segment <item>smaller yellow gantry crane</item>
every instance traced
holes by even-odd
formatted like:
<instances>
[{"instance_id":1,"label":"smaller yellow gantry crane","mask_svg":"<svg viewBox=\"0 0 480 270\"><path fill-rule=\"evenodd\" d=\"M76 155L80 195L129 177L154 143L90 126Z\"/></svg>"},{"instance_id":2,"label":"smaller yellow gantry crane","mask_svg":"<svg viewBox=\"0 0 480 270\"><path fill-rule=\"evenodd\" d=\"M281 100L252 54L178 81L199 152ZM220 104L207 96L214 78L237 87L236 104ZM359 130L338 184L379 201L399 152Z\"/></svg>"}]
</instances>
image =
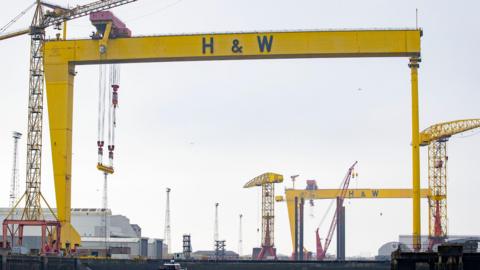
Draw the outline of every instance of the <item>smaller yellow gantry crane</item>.
<instances>
[{"instance_id":1,"label":"smaller yellow gantry crane","mask_svg":"<svg viewBox=\"0 0 480 270\"><path fill-rule=\"evenodd\" d=\"M467 119L441 123L433 125L424 130L420 134L420 146L428 146L428 174L430 195L429 196L429 250L434 245L443 242L447 236L447 163L448 159L447 152L447 142L451 136L480 127L480 119Z\"/></svg>"},{"instance_id":2,"label":"smaller yellow gantry crane","mask_svg":"<svg viewBox=\"0 0 480 270\"><path fill-rule=\"evenodd\" d=\"M295 197L299 200L329 200L336 199L341 195L342 191L341 189L327 189L318 188L314 189L285 189L285 195L279 195L275 197L276 202L281 202L285 201L287 205L292 245L292 249L295 250L295 208L296 210L295 201ZM366 188L361 188L359 189L347 189L346 192L345 199L407 199L412 198L413 194L412 189L398 188L396 189L392 188L388 189L380 188L376 189ZM420 195L421 199L425 199L429 197L429 189L420 189Z\"/></svg>"},{"instance_id":3,"label":"smaller yellow gantry crane","mask_svg":"<svg viewBox=\"0 0 480 270\"><path fill-rule=\"evenodd\" d=\"M275 201L274 184L283 182L283 176L279 174L269 172L256 177L251 180L244 185L244 188L248 188L260 186L262 187L262 230L261 249L255 259L259 259L260 260L268 258L276 258L276 253L274 247L274 203Z\"/></svg>"}]
</instances>

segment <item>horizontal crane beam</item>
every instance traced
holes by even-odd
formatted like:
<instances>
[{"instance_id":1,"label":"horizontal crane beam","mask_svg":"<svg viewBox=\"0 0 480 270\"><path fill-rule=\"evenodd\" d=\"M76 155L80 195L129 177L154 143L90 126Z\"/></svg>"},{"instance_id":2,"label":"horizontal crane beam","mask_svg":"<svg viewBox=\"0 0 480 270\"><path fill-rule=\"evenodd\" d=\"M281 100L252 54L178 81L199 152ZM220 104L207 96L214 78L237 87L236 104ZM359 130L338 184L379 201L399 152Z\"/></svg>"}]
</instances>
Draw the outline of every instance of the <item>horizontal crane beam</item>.
<instances>
[{"instance_id":1,"label":"horizontal crane beam","mask_svg":"<svg viewBox=\"0 0 480 270\"><path fill-rule=\"evenodd\" d=\"M390 199L401 198L412 198L412 189L348 189L345 198L348 199L385 199L392 198ZM342 189L325 189L309 190L287 189L285 193L286 200L293 200L295 197L302 198L309 200L311 199L315 200L326 199L334 199L340 196ZM421 189L421 198L427 198L429 194L429 189ZM281 196L277 196L276 201L282 201L284 200Z\"/></svg>"},{"instance_id":2,"label":"horizontal crane beam","mask_svg":"<svg viewBox=\"0 0 480 270\"><path fill-rule=\"evenodd\" d=\"M252 59L291 58L363 57L419 57L421 30L354 30L350 31L308 31L241 33L176 35L124 38L109 40L107 53L101 57L99 51L99 40L50 41L46 43L45 58L49 63L62 62L72 62L76 64L120 63L137 62L185 61L198 60Z\"/></svg>"}]
</instances>

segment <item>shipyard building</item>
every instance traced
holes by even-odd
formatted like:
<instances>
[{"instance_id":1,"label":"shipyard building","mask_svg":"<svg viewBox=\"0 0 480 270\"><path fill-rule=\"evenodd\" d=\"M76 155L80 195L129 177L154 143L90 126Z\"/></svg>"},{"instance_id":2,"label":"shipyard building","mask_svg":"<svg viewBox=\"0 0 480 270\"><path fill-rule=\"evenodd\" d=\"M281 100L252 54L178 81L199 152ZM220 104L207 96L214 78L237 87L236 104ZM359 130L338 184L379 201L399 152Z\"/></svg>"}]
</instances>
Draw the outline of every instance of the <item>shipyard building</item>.
<instances>
[{"instance_id":1,"label":"shipyard building","mask_svg":"<svg viewBox=\"0 0 480 270\"><path fill-rule=\"evenodd\" d=\"M123 215L113 215L110 209L92 208L73 208L71 214L71 222L81 236L82 246L78 248L77 252L81 255L86 256L99 256L103 257L107 255L111 256L112 258L125 259L141 258L160 259L167 257L167 248L162 239L150 238L142 236L141 227L136 224L131 224L129 219ZM22 247L15 247L13 250L19 253L27 253L40 247L40 229L25 227L23 245ZM7 208L0 208L0 220L5 219L11 209ZM55 219L48 209L44 209L45 219L50 220ZM23 209L18 209L13 214L13 218L21 216ZM0 229L0 236L2 232Z\"/></svg>"}]
</instances>

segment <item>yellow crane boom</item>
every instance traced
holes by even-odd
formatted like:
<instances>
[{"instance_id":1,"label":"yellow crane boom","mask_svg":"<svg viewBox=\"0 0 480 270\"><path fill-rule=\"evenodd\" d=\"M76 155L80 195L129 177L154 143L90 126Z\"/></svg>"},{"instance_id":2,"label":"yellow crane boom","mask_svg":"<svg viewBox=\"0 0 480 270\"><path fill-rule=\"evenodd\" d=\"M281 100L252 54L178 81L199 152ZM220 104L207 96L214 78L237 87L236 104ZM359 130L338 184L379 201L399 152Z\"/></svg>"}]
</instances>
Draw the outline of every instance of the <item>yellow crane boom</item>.
<instances>
[{"instance_id":1,"label":"yellow crane boom","mask_svg":"<svg viewBox=\"0 0 480 270\"><path fill-rule=\"evenodd\" d=\"M265 184L279 183L283 182L283 176L279 174L268 172L270 173L265 173L252 179L243 186L243 188L248 188L257 186L261 186Z\"/></svg>"},{"instance_id":2,"label":"yellow crane boom","mask_svg":"<svg viewBox=\"0 0 480 270\"><path fill-rule=\"evenodd\" d=\"M433 141L450 137L453 135L474 129L480 127L480 119L465 119L463 120L459 120L441 123L433 125L424 130L420 134L421 141L420 139L421 147L429 144Z\"/></svg>"}]
</instances>

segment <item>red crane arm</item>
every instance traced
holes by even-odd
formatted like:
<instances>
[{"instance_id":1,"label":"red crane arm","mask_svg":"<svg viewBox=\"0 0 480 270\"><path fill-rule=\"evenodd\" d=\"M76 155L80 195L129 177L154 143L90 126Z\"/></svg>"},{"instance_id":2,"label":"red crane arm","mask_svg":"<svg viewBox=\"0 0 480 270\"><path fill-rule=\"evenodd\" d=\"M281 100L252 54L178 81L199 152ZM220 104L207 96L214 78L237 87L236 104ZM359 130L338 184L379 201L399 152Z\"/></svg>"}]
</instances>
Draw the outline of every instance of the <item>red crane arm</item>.
<instances>
[{"instance_id":1,"label":"red crane arm","mask_svg":"<svg viewBox=\"0 0 480 270\"><path fill-rule=\"evenodd\" d=\"M321 260L324 259L336 228L337 223L338 207L337 207L334 213L333 219L330 225L323 249L323 251L321 247L321 242L317 240L317 250L321 250L322 252L319 257L319 254L317 254L317 259ZM343 205L343 201L346 196L346 192L347 192L351 177L353 173L354 168L357 163L357 161L355 161L353 165L349 168L343 182L341 191L340 196L336 197L341 200L341 206ZM317 239L318 237L318 228L317 230ZM320 247L318 246L320 243Z\"/></svg>"}]
</instances>

